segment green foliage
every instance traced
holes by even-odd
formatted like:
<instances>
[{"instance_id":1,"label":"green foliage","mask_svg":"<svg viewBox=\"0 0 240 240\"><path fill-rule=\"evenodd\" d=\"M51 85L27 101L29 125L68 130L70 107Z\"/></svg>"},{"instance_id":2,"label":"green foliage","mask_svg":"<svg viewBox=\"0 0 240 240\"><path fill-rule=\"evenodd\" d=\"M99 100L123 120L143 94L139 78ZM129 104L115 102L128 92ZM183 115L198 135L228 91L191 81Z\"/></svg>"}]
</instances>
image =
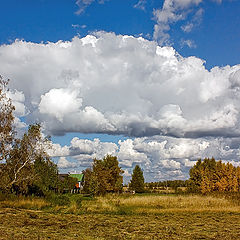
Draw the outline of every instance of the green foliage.
<instances>
[{"instance_id":1,"label":"green foliage","mask_svg":"<svg viewBox=\"0 0 240 240\"><path fill-rule=\"evenodd\" d=\"M137 193L143 193L144 191L144 181L143 172L140 167L139 165L136 165L133 171L132 177L129 187Z\"/></svg>"},{"instance_id":2,"label":"green foliage","mask_svg":"<svg viewBox=\"0 0 240 240\"><path fill-rule=\"evenodd\" d=\"M34 189L33 186L35 186L35 190L38 189L44 192L48 189L56 186L58 172L55 164L52 163L48 155L45 151L45 149L48 139L43 139L41 133L41 128L39 124L30 125L27 133L25 133L21 139L15 139L13 146L10 152L9 157L6 161L4 168L4 172L5 180L3 188L7 191L12 191L23 194L28 194L29 188Z\"/></svg>"},{"instance_id":3,"label":"green foliage","mask_svg":"<svg viewBox=\"0 0 240 240\"><path fill-rule=\"evenodd\" d=\"M59 181L58 184L58 189L62 194L65 191L70 192L75 186L78 182L77 178L74 178L70 176L66 176L63 181Z\"/></svg>"},{"instance_id":4,"label":"green foliage","mask_svg":"<svg viewBox=\"0 0 240 240\"><path fill-rule=\"evenodd\" d=\"M15 136L15 130L13 126L14 120L13 112L15 108L12 104L11 99L7 98L6 94L8 90L7 87L9 80L5 81L0 75L0 180L0 190L6 192L12 192L24 194L28 194L30 188L33 190L40 192L45 192L50 189L56 188L57 182L57 175L58 173L56 165L52 163L45 149L49 141L47 138L43 138L41 134L41 126L38 124L30 125L27 132L23 135L21 139L17 139Z\"/></svg>"},{"instance_id":5,"label":"green foliage","mask_svg":"<svg viewBox=\"0 0 240 240\"><path fill-rule=\"evenodd\" d=\"M190 178L189 182L190 184L189 189L196 192L200 192L204 194L215 191L222 192L240 192L240 167L235 167L229 163L225 164L220 161L216 161L213 157L212 159L206 158L202 162L200 158L195 165L190 169Z\"/></svg>"},{"instance_id":6,"label":"green foliage","mask_svg":"<svg viewBox=\"0 0 240 240\"><path fill-rule=\"evenodd\" d=\"M33 186L38 190L35 194L39 193L43 193L45 196L49 191L57 189L58 185L58 172L57 165L52 162L48 156L45 157L45 158L41 155L37 157L37 158L34 162L34 169L36 176L35 181L34 179Z\"/></svg>"},{"instance_id":7,"label":"green foliage","mask_svg":"<svg viewBox=\"0 0 240 240\"><path fill-rule=\"evenodd\" d=\"M84 192L93 194L102 195L108 192L121 192L122 190L122 186L123 178L121 174L123 173L123 172L119 166L118 163L117 157L109 155L108 155L101 160L94 159L92 169L86 169L84 173L85 182L84 187Z\"/></svg>"},{"instance_id":8,"label":"green foliage","mask_svg":"<svg viewBox=\"0 0 240 240\"><path fill-rule=\"evenodd\" d=\"M91 193L92 189L92 180L93 174L92 169L88 168L83 171L84 177L84 179L83 192L87 193Z\"/></svg>"},{"instance_id":9,"label":"green foliage","mask_svg":"<svg viewBox=\"0 0 240 240\"><path fill-rule=\"evenodd\" d=\"M69 196L61 194L50 194L47 198L47 199L52 205L65 206L69 206L71 202L70 198L69 197Z\"/></svg>"}]
</instances>

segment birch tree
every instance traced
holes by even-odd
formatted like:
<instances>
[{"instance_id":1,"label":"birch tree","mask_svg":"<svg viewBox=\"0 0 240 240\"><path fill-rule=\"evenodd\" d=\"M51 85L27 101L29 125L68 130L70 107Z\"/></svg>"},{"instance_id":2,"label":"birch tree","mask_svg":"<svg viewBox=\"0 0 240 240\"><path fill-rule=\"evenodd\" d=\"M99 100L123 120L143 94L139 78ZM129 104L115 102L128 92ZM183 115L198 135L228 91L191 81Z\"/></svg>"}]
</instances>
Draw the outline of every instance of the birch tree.
<instances>
[{"instance_id":1,"label":"birch tree","mask_svg":"<svg viewBox=\"0 0 240 240\"><path fill-rule=\"evenodd\" d=\"M0 163L4 163L9 156L9 155L12 143L14 139L14 126L13 128L14 119L13 110L14 112L15 108L12 104L12 103L11 99L6 96L8 90L7 87L9 80L4 80L2 76L0 74ZM0 172L1 170L3 168L0 168Z\"/></svg>"}]
</instances>

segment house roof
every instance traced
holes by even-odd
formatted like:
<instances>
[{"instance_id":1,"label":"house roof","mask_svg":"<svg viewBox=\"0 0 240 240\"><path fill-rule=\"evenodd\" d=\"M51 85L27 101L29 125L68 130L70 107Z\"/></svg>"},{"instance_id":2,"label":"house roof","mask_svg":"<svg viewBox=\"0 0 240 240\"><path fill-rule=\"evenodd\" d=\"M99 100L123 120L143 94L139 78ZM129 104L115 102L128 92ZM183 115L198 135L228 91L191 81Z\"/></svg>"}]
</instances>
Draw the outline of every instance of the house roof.
<instances>
[{"instance_id":1,"label":"house roof","mask_svg":"<svg viewBox=\"0 0 240 240\"><path fill-rule=\"evenodd\" d=\"M71 174L71 172L69 176L75 178L77 178L79 182L83 181L84 174Z\"/></svg>"}]
</instances>

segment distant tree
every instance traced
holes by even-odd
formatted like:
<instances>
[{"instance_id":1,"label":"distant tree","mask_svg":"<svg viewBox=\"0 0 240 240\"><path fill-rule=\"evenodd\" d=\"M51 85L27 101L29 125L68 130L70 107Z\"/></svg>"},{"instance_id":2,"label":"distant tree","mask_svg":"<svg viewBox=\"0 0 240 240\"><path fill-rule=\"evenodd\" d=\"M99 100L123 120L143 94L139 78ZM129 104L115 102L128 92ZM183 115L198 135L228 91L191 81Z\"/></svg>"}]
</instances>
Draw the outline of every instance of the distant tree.
<instances>
[{"instance_id":1,"label":"distant tree","mask_svg":"<svg viewBox=\"0 0 240 240\"><path fill-rule=\"evenodd\" d=\"M130 186L129 184L130 189L134 190L137 193L143 193L144 191L144 182L143 171L141 169L139 165L136 165L133 171L132 178L130 182Z\"/></svg>"},{"instance_id":2,"label":"distant tree","mask_svg":"<svg viewBox=\"0 0 240 240\"><path fill-rule=\"evenodd\" d=\"M90 193L98 195L100 194L102 195L108 192L120 192L122 191L122 187L123 179L122 174L123 172L119 166L118 163L117 157L109 155L108 155L102 159L98 160L99 159L94 159L93 164L91 169L86 169L84 173L85 184L84 185L84 191Z\"/></svg>"}]
</instances>

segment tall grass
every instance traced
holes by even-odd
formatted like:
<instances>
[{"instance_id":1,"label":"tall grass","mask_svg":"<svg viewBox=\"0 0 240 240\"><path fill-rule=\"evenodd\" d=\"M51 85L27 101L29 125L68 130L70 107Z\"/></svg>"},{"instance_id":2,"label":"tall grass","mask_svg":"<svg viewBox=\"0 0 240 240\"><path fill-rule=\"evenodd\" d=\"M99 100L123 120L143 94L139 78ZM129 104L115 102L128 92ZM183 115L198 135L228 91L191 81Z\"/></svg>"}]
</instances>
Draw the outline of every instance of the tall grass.
<instances>
[{"instance_id":1,"label":"tall grass","mask_svg":"<svg viewBox=\"0 0 240 240\"><path fill-rule=\"evenodd\" d=\"M94 201L83 201L83 209L88 212L94 212L117 213L142 213L146 214L151 213L176 212L185 211L189 212L210 211L221 211L240 212L240 206L229 200L223 197L204 196L198 195L189 195L167 196L169 195L161 196L133 196L127 197L121 196L111 195L106 197L99 197Z\"/></svg>"},{"instance_id":2,"label":"tall grass","mask_svg":"<svg viewBox=\"0 0 240 240\"><path fill-rule=\"evenodd\" d=\"M46 198L29 197L19 196L0 196L0 207L32 209L38 210L47 209L54 212L75 213L73 214L84 213L102 213L125 214L160 214L166 212L202 212L206 211L229 212L240 212L240 203L231 198L227 198L223 195L213 196L191 195L117 195L111 194L101 197L97 197L94 199L87 199L80 195L65 194L67 195L51 195Z\"/></svg>"},{"instance_id":3,"label":"tall grass","mask_svg":"<svg viewBox=\"0 0 240 240\"><path fill-rule=\"evenodd\" d=\"M59 211L70 212L74 213L81 208L82 196L80 195L65 195L51 194L45 197L46 198L41 198L33 196L17 196L13 194L0 194L0 207L7 208L14 208L31 209L38 210L47 209L51 211Z\"/></svg>"},{"instance_id":4,"label":"tall grass","mask_svg":"<svg viewBox=\"0 0 240 240\"><path fill-rule=\"evenodd\" d=\"M13 200L9 199L10 200L6 200L0 201L0 207L9 208L16 208L31 209L40 210L48 206L50 206L50 203L45 200L46 199L40 198L30 198L20 197Z\"/></svg>"}]
</instances>

